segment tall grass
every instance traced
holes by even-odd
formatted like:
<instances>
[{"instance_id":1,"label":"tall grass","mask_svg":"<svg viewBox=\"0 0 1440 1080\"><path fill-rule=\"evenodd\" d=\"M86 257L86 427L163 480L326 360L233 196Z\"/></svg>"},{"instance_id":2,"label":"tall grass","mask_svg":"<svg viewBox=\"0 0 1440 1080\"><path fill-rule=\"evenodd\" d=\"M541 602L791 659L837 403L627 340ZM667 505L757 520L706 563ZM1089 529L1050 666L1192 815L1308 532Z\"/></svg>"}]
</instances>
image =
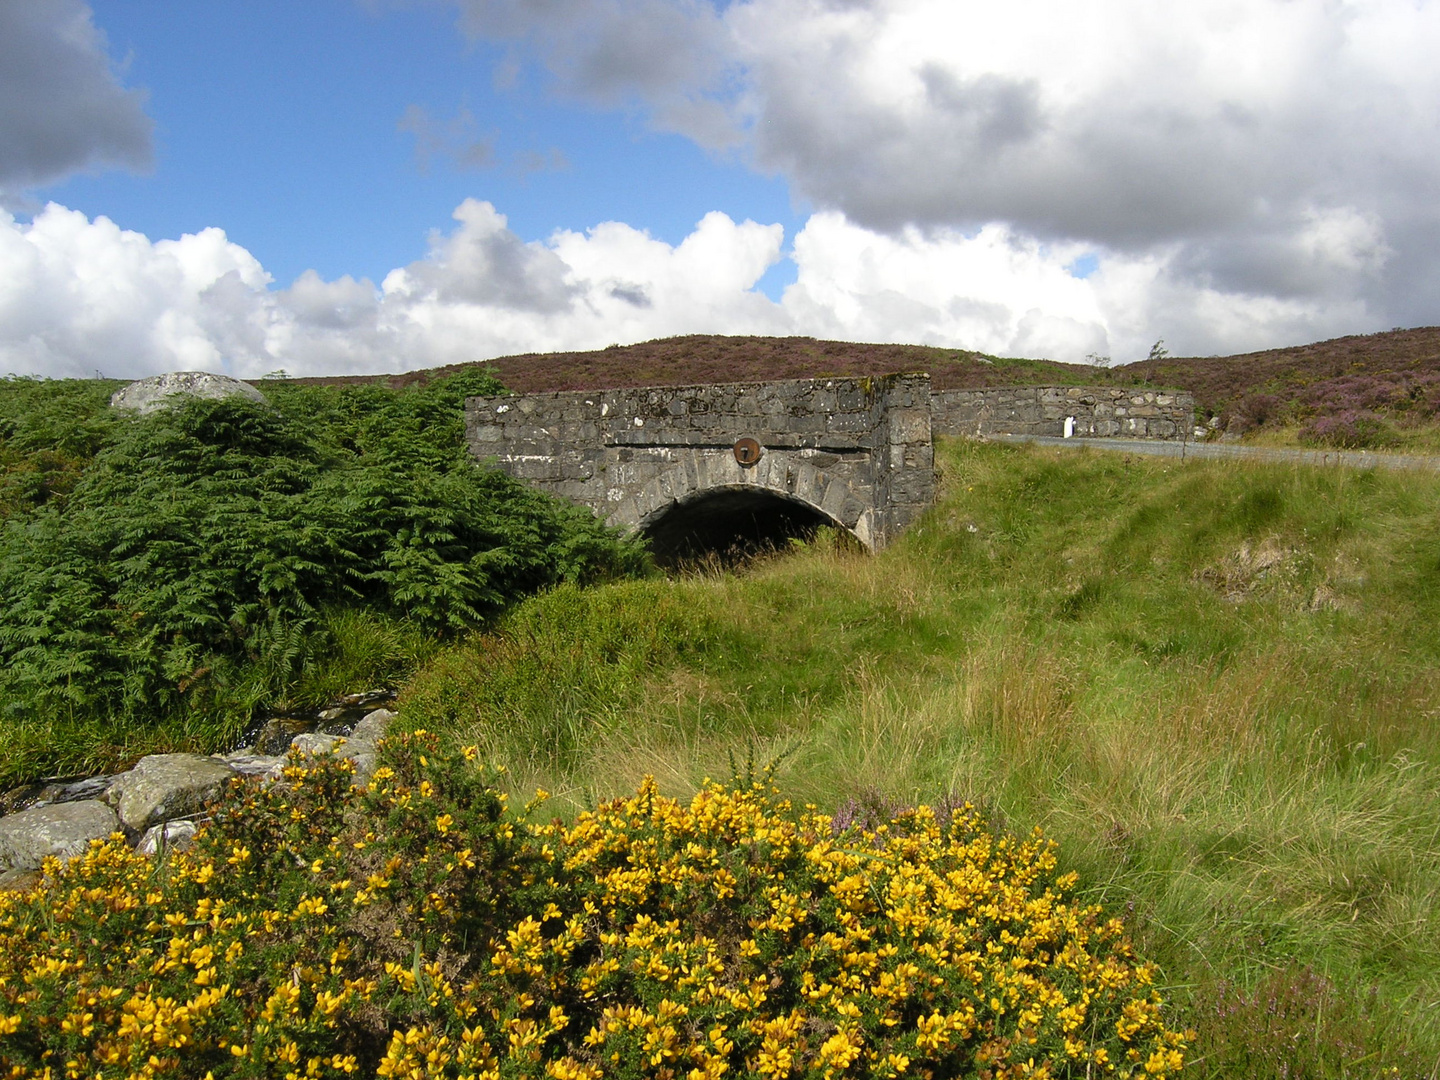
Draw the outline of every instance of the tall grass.
<instances>
[{"instance_id":1,"label":"tall grass","mask_svg":"<svg viewBox=\"0 0 1440 1080\"><path fill-rule=\"evenodd\" d=\"M519 607L495 632L442 651L401 698L407 721L478 741L511 766L517 787L546 786L575 808L629 789L647 772L681 795L747 754L778 760L786 791L829 810L869 793L900 801L969 798L1013 829L1045 828L1097 899L1129 913L1203 1047L1196 1076L1435 1076L1440 1050L1440 759L1435 732L1440 690L1440 478L1203 462L1184 464L965 443L942 446L943 492L937 507L892 550L868 558L822 540L739 572L554 591Z\"/></svg>"}]
</instances>

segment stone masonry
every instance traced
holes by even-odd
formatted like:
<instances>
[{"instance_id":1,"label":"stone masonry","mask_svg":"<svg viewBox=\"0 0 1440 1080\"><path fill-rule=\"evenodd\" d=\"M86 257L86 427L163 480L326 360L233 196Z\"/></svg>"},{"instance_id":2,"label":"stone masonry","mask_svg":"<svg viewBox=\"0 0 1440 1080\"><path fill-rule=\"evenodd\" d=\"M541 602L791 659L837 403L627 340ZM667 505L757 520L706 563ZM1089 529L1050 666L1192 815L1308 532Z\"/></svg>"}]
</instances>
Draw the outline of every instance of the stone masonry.
<instances>
[{"instance_id":1,"label":"stone masonry","mask_svg":"<svg viewBox=\"0 0 1440 1080\"><path fill-rule=\"evenodd\" d=\"M873 551L885 547L934 499L932 434L974 437L1012 434L1153 439L1188 439L1194 426L1192 394L1121 388L1025 387L931 392L928 374L907 374L872 378L846 378L562 392L468 399L467 438L473 454L551 493L588 506L605 521L626 530L654 530L670 512L713 496L748 491L802 504L847 529ZM758 458L744 462L740 440L755 442Z\"/></svg>"},{"instance_id":2,"label":"stone masonry","mask_svg":"<svg viewBox=\"0 0 1440 1080\"><path fill-rule=\"evenodd\" d=\"M1192 393L1111 387L1017 387L937 391L932 400L934 431L941 435L984 437L996 435L1034 435L1064 437L1131 437L1143 439L1182 440L1190 437L1194 423L1194 399Z\"/></svg>"},{"instance_id":3,"label":"stone masonry","mask_svg":"<svg viewBox=\"0 0 1440 1080\"><path fill-rule=\"evenodd\" d=\"M467 436L471 450L518 478L587 506L610 524L629 530L650 528L673 509L718 492L748 491L808 506L851 532L870 549L882 549L934 500L930 378L924 373L867 378L844 378L551 393L468 399ZM754 440L758 450L755 461L746 462L742 440Z\"/></svg>"}]
</instances>

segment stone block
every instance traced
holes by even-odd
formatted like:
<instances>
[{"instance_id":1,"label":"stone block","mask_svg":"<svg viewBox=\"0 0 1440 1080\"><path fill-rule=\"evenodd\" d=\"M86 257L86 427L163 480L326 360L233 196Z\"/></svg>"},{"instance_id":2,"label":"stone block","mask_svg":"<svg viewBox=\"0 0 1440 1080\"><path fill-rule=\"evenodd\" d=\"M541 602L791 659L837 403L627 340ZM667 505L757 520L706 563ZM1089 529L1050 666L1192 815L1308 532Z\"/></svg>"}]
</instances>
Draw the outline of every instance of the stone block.
<instances>
[{"instance_id":1,"label":"stone block","mask_svg":"<svg viewBox=\"0 0 1440 1080\"><path fill-rule=\"evenodd\" d=\"M521 457L512 457L506 464L508 470L515 478L536 481L555 480L560 478L560 466L558 460L549 456L530 455Z\"/></svg>"},{"instance_id":2,"label":"stone block","mask_svg":"<svg viewBox=\"0 0 1440 1080\"><path fill-rule=\"evenodd\" d=\"M856 434L869 432L874 426L868 414L857 412L843 412L827 416L825 430L831 433L837 433Z\"/></svg>"},{"instance_id":3,"label":"stone block","mask_svg":"<svg viewBox=\"0 0 1440 1080\"><path fill-rule=\"evenodd\" d=\"M890 415L890 437L892 442L909 443L929 442L931 438L931 418L929 409L917 409L893 410Z\"/></svg>"}]
</instances>

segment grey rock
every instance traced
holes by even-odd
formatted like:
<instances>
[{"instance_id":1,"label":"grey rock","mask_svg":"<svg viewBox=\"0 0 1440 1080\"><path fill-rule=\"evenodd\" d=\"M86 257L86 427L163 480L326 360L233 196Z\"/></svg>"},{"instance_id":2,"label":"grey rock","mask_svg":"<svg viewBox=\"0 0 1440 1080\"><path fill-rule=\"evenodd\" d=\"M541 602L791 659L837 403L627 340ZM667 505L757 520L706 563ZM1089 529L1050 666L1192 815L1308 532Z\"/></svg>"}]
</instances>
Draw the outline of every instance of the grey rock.
<instances>
[{"instance_id":1,"label":"grey rock","mask_svg":"<svg viewBox=\"0 0 1440 1080\"><path fill-rule=\"evenodd\" d=\"M182 851L191 847L198 828L198 823L190 818L161 823L151 827L145 833L136 847L137 853L145 855L155 855L162 847L170 851Z\"/></svg>"},{"instance_id":2,"label":"grey rock","mask_svg":"<svg viewBox=\"0 0 1440 1080\"><path fill-rule=\"evenodd\" d=\"M0 870L27 870L39 868L47 856L71 858L86 851L92 839L102 839L119 830L120 824L114 810L96 799L28 809L0 819Z\"/></svg>"},{"instance_id":3,"label":"grey rock","mask_svg":"<svg viewBox=\"0 0 1440 1080\"><path fill-rule=\"evenodd\" d=\"M204 372L172 372L133 382L112 395L110 402L112 408L137 412L143 415L173 404L184 396L214 399L239 396L260 404L267 404L263 394L253 386L228 376Z\"/></svg>"},{"instance_id":4,"label":"grey rock","mask_svg":"<svg viewBox=\"0 0 1440 1080\"><path fill-rule=\"evenodd\" d=\"M386 709L372 711L357 724L352 734L345 743L341 752L355 762L356 767L352 783L359 785L367 781L375 769L377 744L384 736L396 714Z\"/></svg>"},{"instance_id":5,"label":"grey rock","mask_svg":"<svg viewBox=\"0 0 1440 1080\"><path fill-rule=\"evenodd\" d=\"M194 754L167 754L144 757L131 771L116 776L104 799L117 809L121 822L133 832L140 832L156 824L200 811L206 802L215 798L236 772L222 761Z\"/></svg>"},{"instance_id":6,"label":"grey rock","mask_svg":"<svg viewBox=\"0 0 1440 1080\"><path fill-rule=\"evenodd\" d=\"M372 709L356 724L348 736L317 732L297 736L292 742L292 747L305 753L314 754L335 753L358 761L363 757L372 759L369 768L373 769L373 758L378 741L383 738L396 714L387 709Z\"/></svg>"},{"instance_id":7,"label":"grey rock","mask_svg":"<svg viewBox=\"0 0 1440 1080\"><path fill-rule=\"evenodd\" d=\"M248 752L241 751L225 755L215 755L215 759L224 763L238 774L271 777L278 776L286 761L285 756L256 754Z\"/></svg>"},{"instance_id":8,"label":"grey rock","mask_svg":"<svg viewBox=\"0 0 1440 1080\"><path fill-rule=\"evenodd\" d=\"M113 780L112 776L105 775L92 777L72 783L63 784L49 802L57 803L101 799Z\"/></svg>"},{"instance_id":9,"label":"grey rock","mask_svg":"<svg viewBox=\"0 0 1440 1080\"><path fill-rule=\"evenodd\" d=\"M318 733L307 733L295 737L291 744L292 748L304 754L321 755L332 753L342 737Z\"/></svg>"},{"instance_id":10,"label":"grey rock","mask_svg":"<svg viewBox=\"0 0 1440 1080\"><path fill-rule=\"evenodd\" d=\"M284 755L296 736L314 730L317 722L312 718L285 716L274 716L265 721L256 737L251 750L254 754L275 756Z\"/></svg>"},{"instance_id":11,"label":"grey rock","mask_svg":"<svg viewBox=\"0 0 1440 1080\"><path fill-rule=\"evenodd\" d=\"M74 781L43 781L13 789L0 796L0 814L9 814L33 807L101 798L112 779L108 776L97 776Z\"/></svg>"},{"instance_id":12,"label":"grey rock","mask_svg":"<svg viewBox=\"0 0 1440 1080\"><path fill-rule=\"evenodd\" d=\"M387 709L378 709L370 712L356 725L351 736L352 741L358 743L366 743L373 747L386 733L397 714Z\"/></svg>"},{"instance_id":13,"label":"grey rock","mask_svg":"<svg viewBox=\"0 0 1440 1080\"><path fill-rule=\"evenodd\" d=\"M376 768L376 754L369 752L356 753L353 757L355 765L354 772L352 776L352 786L360 786L367 783Z\"/></svg>"},{"instance_id":14,"label":"grey rock","mask_svg":"<svg viewBox=\"0 0 1440 1080\"><path fill-rule=\"evenodd\" d=\"M358 708L374 705L380 702L393 700L396 695L394 691L383 689L377 689L346 695L337 700L335 704L353 708Z\"/></svg>"}]
</instances>

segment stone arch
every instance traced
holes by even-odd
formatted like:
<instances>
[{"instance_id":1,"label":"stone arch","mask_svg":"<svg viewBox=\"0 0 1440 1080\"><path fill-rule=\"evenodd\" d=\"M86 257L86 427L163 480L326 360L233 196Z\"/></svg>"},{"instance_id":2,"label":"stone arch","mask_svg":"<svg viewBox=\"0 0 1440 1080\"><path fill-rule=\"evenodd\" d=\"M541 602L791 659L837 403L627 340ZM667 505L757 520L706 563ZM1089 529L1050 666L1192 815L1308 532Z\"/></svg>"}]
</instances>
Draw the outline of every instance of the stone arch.
<instances>
[{"instance_id":1,"label":"stone arch","mask_svg":"<svg viewBox=\"0 0 1440 1080\"><path fill-rule=\"evenodd\" d=\"M876 550L875 507L844 479L829 474L806 459L802 452L769 450L755 466L741 467L728 449L722 452L711 450L680 450L673 466L641 487L633 496L625 498L607 518L607 523L629 531L645 531L679 508L727 493L757 492L800 506L853 535L868 550Z\"/></svg>"}]
</instances>

